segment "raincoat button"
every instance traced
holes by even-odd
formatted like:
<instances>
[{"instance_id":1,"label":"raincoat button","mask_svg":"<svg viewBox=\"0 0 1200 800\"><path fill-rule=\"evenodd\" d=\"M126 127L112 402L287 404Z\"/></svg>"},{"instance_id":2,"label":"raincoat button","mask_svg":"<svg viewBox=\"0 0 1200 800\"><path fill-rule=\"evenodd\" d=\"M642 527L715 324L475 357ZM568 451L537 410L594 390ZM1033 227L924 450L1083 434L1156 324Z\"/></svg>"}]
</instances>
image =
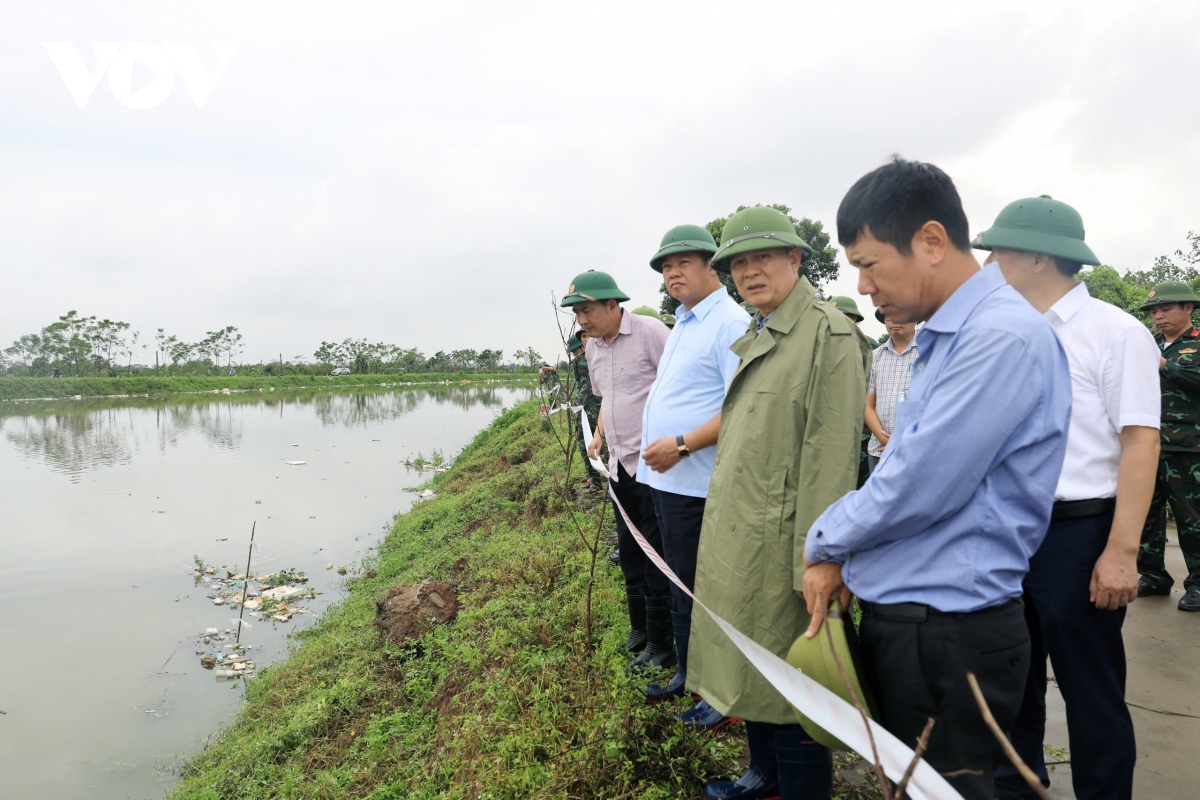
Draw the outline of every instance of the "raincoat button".
<instances>
[{"instance_id":1,"label":"raincoat button","mask_svg":"<svg viewBox=\"0 0 1200 800\"><path fill-rule=\"evenodd\" d=\"M730 521L727 526L729 531L733 531L737 528L735 522L731 521Z\"/></svg>"},{"instance_id":2,"label":"raincoat button","mask_svg":"<svg viewBox=\"0 0 1200 800\"><path fill-rule=\"evenodd\" d=\"M743 471L742 465L739 464L735 466L735 472L740 473Z\"/></svg>"}]
</instances>

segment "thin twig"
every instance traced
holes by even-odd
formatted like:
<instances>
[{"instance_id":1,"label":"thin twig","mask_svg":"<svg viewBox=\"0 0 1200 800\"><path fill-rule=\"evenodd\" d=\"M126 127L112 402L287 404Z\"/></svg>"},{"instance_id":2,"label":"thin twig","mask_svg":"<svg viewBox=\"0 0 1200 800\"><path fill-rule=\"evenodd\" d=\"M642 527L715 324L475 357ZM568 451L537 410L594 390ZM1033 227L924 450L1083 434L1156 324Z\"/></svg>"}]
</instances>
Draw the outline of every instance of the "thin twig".
<instances>
[{"instance_id":1,"label":"thin twig","mask_svg":"<svg viewBox=\"0 0 1200 800\"><path fill-rule=\"evenodd\" d=\"M944 778L952 778L966 775L977 776L981 776L984 774L983 770L969 769L961 769L952 771L940 773Z\"/></svg>"},{"instance_id":2,"label":"thin twig","mask_svg":"<svg viewBox=\"0 0 1200 800\"><path fill-rule=\"evenodd\" d=\"M934 718L928 718L926 725L918 739L913 758L896 787L895 800L902 800L907 789L908 784L927 747L929 738L935 723Z\"/></svg>"},{"instance_id":3,"label":"thin twig","mask_svg":"<svg viewBox=\"0 0 1200 800\"><path fill-rule=\"evenodd\" d=\"M1126 705L1162 715L1176 716L1196 719L1200 719L1200 716L1179 712L1162 709L1157 709L1129 701L1126 701Z\"/></svg>"},{"instance_id":4,"label":"thin twig","mask_svg":"<svg viewBox=\"0 0 1200 800\"><path fill-rule=\"evenodd\" d=\"M834 643L831 627L827 619L824 624L831 652L834 658L835 664L846 686L866 728L872 750L873 764L885 800L893 800L890 783L883 768L879 755L868 715L856 692L844 668ZM824 593L820 592L818 596L818 603L821 608L827 608Z\"/></svg>"},{"instance_id":5,"label":"thin twig","mask_svg":"<svg viewBox=\"0 0 1200 800\"><path fill-rule=\"evenodd\" d=\"M966 676L985 721L995 737L1002 747L1008 759L1015 767L1030 787L1044 800L1053 800L1053 796L1042 784L1040 779L1024 762L1014 748L996 721L985 699L974 674L969 671Z\"/></svg>"}]
</instances>

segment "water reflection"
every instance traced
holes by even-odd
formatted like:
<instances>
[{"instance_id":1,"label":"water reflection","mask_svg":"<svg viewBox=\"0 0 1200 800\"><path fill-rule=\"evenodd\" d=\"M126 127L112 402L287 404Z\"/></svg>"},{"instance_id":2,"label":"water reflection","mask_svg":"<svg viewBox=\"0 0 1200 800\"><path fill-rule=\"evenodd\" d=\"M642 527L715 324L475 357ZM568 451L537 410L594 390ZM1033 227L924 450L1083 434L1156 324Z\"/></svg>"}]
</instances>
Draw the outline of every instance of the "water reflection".
<instances>
[{"instance_id":1,"label":"water reflection","mask_svg":"<svg viewBox=\"0 0 1200 800\"><path fill-rule=\"evenodd\" d=\"M22 459L38 460L77 484L86 473L105 467L128 465L143 448L153 447L161 454L180 445L187 437L198 436L207 446L224 451L237 451L242 445L245 416L257 409L262 413L286 416L289 409L310 412L323 427L355 428L396 419L427 403L464 409L478 406L499 408L515 387L438 387L397 389L357 389L352 392L332 390L302 390L290 392L176 396L163 398L136 397L0 404L0 431ZM147 426L135 418L150 410L156 415L153 437L147 436Z\"/></svg>"}]
</instances>

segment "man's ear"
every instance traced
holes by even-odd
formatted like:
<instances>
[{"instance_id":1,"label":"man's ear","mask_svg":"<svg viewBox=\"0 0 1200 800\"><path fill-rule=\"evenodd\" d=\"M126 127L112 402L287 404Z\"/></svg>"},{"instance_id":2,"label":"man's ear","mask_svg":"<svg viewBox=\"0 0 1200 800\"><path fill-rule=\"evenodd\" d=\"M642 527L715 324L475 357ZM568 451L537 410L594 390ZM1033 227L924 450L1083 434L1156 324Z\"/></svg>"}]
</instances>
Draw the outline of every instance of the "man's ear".
<instances>
[{"instance_id":1,"label":"man's ear","mask_svg":"<svg viewBox=\"0 0 1200 800\"><path fill-rule=\"evenodd\" d=\"M930 220L920 227L913 238L912 245L914 252L920 250L926 257L931 265L938 266L944 261L949 249L953 247L945 228L942 223L935 220Z\"/></svg>"}]
</instances>

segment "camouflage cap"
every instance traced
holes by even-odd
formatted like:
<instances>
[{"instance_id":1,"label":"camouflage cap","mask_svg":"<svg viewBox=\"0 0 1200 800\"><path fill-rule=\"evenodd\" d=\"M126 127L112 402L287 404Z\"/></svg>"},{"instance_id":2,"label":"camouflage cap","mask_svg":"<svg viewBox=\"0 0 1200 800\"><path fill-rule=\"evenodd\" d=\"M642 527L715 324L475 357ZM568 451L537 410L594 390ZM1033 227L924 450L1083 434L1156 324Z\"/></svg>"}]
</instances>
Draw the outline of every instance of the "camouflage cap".
<instances>
[{"instance_id":1,"label":"camouflage cap","mask_svg":"<svg viewBox=\"0 0 1200 800\"><path fill-rule=\"evenodd\" d=\"M1155 306L1165 305L1173 303L1192 303L1200 307L1200 299L1188 284L1181 282L1165 282L1157 285L1149 293L1146 300L1140 305L1140 310L1146 310Z\"/></svg>"}]
</instances>

